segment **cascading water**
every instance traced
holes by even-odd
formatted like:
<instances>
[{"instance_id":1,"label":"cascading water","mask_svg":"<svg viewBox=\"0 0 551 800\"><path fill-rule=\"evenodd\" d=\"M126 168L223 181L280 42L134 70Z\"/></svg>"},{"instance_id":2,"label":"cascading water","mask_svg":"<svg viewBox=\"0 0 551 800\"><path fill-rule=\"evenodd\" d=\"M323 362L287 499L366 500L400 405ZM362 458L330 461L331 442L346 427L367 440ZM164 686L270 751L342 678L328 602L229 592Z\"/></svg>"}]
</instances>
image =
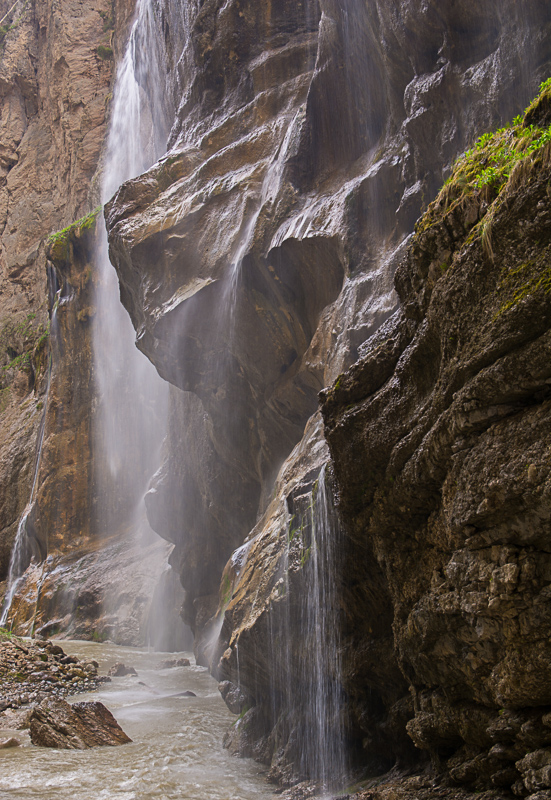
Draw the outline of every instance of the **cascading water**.
<instances>
[{"instance_id":1,"label":"cascading water","mask_svg":"<svg viewBox=\"0 0 551 800\"><path fill-rule=\"evenodd\" d=\"M338 584L342 574L343 542L342 528L327 485L326 470L323 466L311 491L294 499L294 514L288 521L287 546L282 566L282 576L276 585L276 594L268 618L271 644L271 712L276 738L286 745L286 761L292 764L292 780L313 779L323 791L340 790L346 782L348 767L346 736L345 698L343 693L340 632L342 628L339 607L340 590Z\"/></svg>"},{"instance_id":2,"label":"cascading water","mask_svg":"<svg viewBox=\"0 0 551 800\"><path fill-rule=\"evenodd\" d=\"M121 305L117 276L109 260L106 230L102 222L101 238L96 258L99 275L96 290L96 314L93 331L94 360L98 397L94 436L97 507L96 530L101 537L124 534L127 540L147 544L159 541L149 525L143 500L150 479L159 465L161 444L166 433L168 386L159 376L151 362L135 348L135 333L127 313ZM122 183L144 172L166 151L168 135L174 118L173 87L177 74L168 51L168 40L173 51L181 50L184 4L179 2L161 5L150 0L138 0L135 17L124 56L118 70L103 173L102 202L109 200ZM104 610L117 625L117 600L105 597Z\"/></svg>"},{"instance_id":3,"label":"cascading water","mask_svg":"<svg viewBox=\"0 0 551 800\"><path fill-rule=\"evenodd\" d=\"M305 726L307 733L301 747L301 765L303 773L316 778L328 789L332 782L344 779L346 768L343 713L344 706L341 685L340 636L341 624L338 605L337 576L340 572L340 561L342 550L339 521L326 485L326 472L323 466L312 493L311 513L311 542L304 555L309 562L305 568L306 589L301 597L301 630L305 657L302 661L301 684L305 711Z\"/></svg>"},{"instance_id":4,"label":"cascading water","mask_svg":"<svg viewBox=\"0 0 551 800\"><path fill-rule=\"evenodd\" d=\"M107 236L103 233L97 257L99 279L96 294L97 313L93 333L95 365L99 398L95 438L98 451L97 481L100 500L98 527L101 534L108 535L114 532L121 520L131 518L143 495L147 481L157 465L158 451L164 432L166 385L159 377L150 362L135 348L133 327L120 302L117 277L108 257ZM159 19L150 0L139 0L127 48L118 72L103 177L102 201L109 200L121 183L145 171L165 150L171 109L166 84L164 43Z\"/></svg>"}]
</instances>

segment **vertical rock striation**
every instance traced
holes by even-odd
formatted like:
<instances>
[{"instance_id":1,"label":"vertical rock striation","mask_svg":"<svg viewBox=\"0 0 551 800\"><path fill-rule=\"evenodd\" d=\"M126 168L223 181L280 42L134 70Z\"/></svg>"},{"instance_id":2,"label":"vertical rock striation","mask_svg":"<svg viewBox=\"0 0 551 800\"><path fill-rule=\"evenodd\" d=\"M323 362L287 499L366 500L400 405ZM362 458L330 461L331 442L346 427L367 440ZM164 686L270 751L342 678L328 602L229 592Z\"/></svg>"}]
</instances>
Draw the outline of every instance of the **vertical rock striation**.
<instances>
[{"instance_id":1,"label":"vertical rock striation","mask_svg":"<svg viewBox=\"0 0 551 800\"><path fill-rule=\"evenodd\" d=\"M133 3L95 0L85 6L72 0L23 2L15 3L1 2L2 32L0 59L1 138L0 161L0 317L1 403L0 480L1 484L0 533L0 580L6 579L11 547L19 520L29 498L33 476L37 433L42 415L46 380L48 312L44 245L48 236L89 211L94 206L92 181L100 159L108 110L107 100L113 71L113 48L118 49Z\"/></svg>"}]
</instances>

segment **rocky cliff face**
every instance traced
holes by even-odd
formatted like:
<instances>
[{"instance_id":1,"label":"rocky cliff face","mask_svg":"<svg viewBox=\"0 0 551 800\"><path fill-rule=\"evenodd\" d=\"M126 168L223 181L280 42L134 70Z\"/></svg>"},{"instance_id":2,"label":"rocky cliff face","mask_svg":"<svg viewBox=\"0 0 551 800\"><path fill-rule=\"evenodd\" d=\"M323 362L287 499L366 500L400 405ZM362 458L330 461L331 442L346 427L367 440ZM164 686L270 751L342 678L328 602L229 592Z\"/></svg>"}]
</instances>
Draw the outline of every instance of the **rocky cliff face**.
<instances>
[{"instance_id":1,"label":"rocky cliff face","mask_svg":"<svg viewBox=\"0 0 551 800\"><path fill-rule=\"evenodd\" d=\"M241 687L243 698L229 701L242 709L254 702L245 737L231 746L272 763L275 777L291 780L300 776L300 713L291 714L283 685L301 684L300 650L292 624L285 645L274 648L273 632L280 629L281 579L286 573L294 593L304 592L310 543L306 515L326 453L321 426L314 424L318 390L366 353L366 342L398 306L392 279L419 214L436 193L454 158L483 132L519 113L550 68L549 16L544 2L452 3L273 2L259 10L257 3L211 1L190 10L185 88L167 156L144 175L124 185L106 209L111 255L120 276L123 300L136 327L138 344L174 387L172 421L165 460L148 497L148 514L155 529L177 545L173 557L187 593L186 613L199 638L198 651L220 676ZM350 743L385 765L397 755L408 757L409 673L394 652L394 587L364 534L347 532L355 545L338 591L344 611L343 678L350 715L343 728ZM414 316L388 331L386 345L397 362L415 334ZM374 465L354 456L371 475L393 441L381 423L381 448L369 448ZM435 381L441 353L415 361L419 381ZM410 401L412 414L444 413L420 390ZM405 449L413 436L408 415L400 409L399 425ZM391 372L376 360L372 381L391 379ZM380 400L381 413L399 413L393 400ZM229 562L219 585L225 562L247 537L249 545ZM300 519L301 536L291 536L293 516ZM441 264L448 263L453 249L449 243L441 254ZM397 287L406 302L402 272Z\"/></svg>"},{"instance_id":2,"label":"rocky cliff face","mask_svg":"<svg viewBox=\"0 0 551 800\"><path fill-rule=\"evenodd\" d=\"M113 72L114 20L116 14L118 41L124 33L131 3L92 2L84 9L76 2L40 2L1 3L2 25L0 63L1 126L0 225L2 244L0 267L0 317L2 414L0 539L2 551L0 579L6 579L10 552L18 522L31 494L37 435L44 399L48 320L45 254L46 237L91 210L92 181L101 153L107 115L106 100Z\"/></svg>"},{"instance_id":3,"label":"rocky cliff face","mask_svg":"<svg viewBox=\"0 0 551 800\"><path fill-rule=\"evenodd\" d=\"M170 426L163 462L145 499L150 523L174 548L171 559L186 589L185 616L195 630L197 655L221 679L227 704L242 716L226 743L269 764L273 778L289 784L315 771L317 738L310 737L312 685L339 699L323 724L338 731L348 752L373 770L420 761L412 743L446 765L454 780L476 788L493 785L525 794L547 786L546 572L548 371L547 149L506 174L490 154L454 179L410 239L416 221L448 175L453 161L478 135L519 114L551 69L551 25L545 0L366 3L361 0L209 0L181 5L187 44L179 59L172 45L172 3L159 3L177 110L167 154L148 171L123 185L105 209L111 252L140 347L171 386ZM6 334L6 438L3 480L19 487L1 509L6 553L29 493L33 447L45 388L45 309L39 288L46 235L90 210L105 127L105 105L112 75L111 45L119 49L131 4L58 4L37 1L20 7L4 40L5 217L1 308L20 326ZM57 374L45 430L49 433L33 526L38 556L55 540L80 563L79 582L60 586L57 556L32 573L22 605L21 625L37 620L62 626L97 624L98 577L117 560L120 541L96 551L87 526L94 496L86 412L64 422L63 409L80 391L87 408L87 344L89 236L77 226L70 234L70 257L49 249L58 280L79 288L77 305L63 308L61 343L83 342L78 384ZM304 601L320 576L317 507L332 491L341 506L341 523L328 499L326 520L341 563L330 586L332 616L312 621ZM311 652L315 625L337 628L319 684L307 672L320 670ZM543 100L517 139L531 148L529 125L550 125ZM57 499L53 470L64 465L72 490ZM122 555L130 582L145 552ZM318 391L333 384L323 397L324 428L318 409ZM138 617L126 607L132 630Z\"/></svg>"},{"instance_id":4,"label":"rocky cliff face","mask_svg":"<svg viewBox=\"0 0 551 800\"><path fill-rule=\"evenodd\" d=\"M539 148L530 156L530 125L549 126L550 95L545 93L520 126L502 132L488 149L482 144L458 165L457 172L421 221L395 280L402 308L366 346L367 355L324 394L323 413L343 513L350 536L347 582L371 583L371 562L384 580L390 626L376 634L371 621L382 613L378 602L367 600L358 616L349 620L349 660L357 666L354 692L362 670L367 685L385 691L374 665L358 656L358 640L375 650L392 641L394 658L408 684L412 705L407 730L414 743L447 766L454 781L480 790L491 785L513 790L516 796L546 796L551 785L545 769L550 757L548 654L548 546L551 490L549 455L551 285L549 267L549 207L550 149L538 131ZM520 154L509 178L492 176L482 170L510 152Z\"/></svg>"}]
</instances>

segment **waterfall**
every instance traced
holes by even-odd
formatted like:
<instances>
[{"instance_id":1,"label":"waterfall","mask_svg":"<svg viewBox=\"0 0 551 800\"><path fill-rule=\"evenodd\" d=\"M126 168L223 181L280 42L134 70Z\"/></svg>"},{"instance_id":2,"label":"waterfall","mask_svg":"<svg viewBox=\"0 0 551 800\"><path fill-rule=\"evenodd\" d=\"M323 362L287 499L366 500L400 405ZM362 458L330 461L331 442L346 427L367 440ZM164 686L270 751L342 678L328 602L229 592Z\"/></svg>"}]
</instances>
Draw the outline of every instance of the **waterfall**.
<instances>
[{"instance_id":1,"label":"waterfall","mask_svg":"<svg viewBox=\"0 0 551 800\"><path fill-rule=\"evenodd\" d=\"M343 565L343 531L327 485L325 465L310 491L294 499L293 516L288 519L287 544L282 573L268 619L271 648L271 713L276 739L286 743L286 761L293 764L293 780L314 780L325 791L338 791L346 781L348 768L346 733L345 699L342 687L340 589Z\"/></svg>"},{"instance_id":2,"label":"waterfall","mask_svg":"<svg viewBox=\"0 0 551 800\"><path fill-rule=\"evenodd\" d=\"M127 313L120 303L117 275L109 260L107 238L104 227L96 259L99 275L96 293L97 312L93 333L95 371L99 403L95 425L96 481L99 500L97 527L100 535L107 536L126 526L147 537L149 532L142 501L149 479L158 466L161 442L165 434L168 388L148 359L134 347L135 333ZM164 13L153 0L138 0L135 17L124 56L118 70L103 174L102 201L106 202L123 182L143 172L164 153L174 114L164 32Z\"/></svg>"},{"instance_id":3,"label":"waterfall","mask_svg":"<svg viewBox=\"0 0 551 800\"><path fill-rule=\"evenodd\" d=\"M301 748L301 772L319 779L324 788L329 788L332 782L343 778L346 766L343 718L343 701L341 685L340 636L341 622L339 618L337 580L342 552L339 521L326 485L325 465L320 473L311 495L311 538L309 548L304 552L306 588L301 598L301 637L304 644L300 684L303 692L306 735Z\"/></svg>"}]
</instances>

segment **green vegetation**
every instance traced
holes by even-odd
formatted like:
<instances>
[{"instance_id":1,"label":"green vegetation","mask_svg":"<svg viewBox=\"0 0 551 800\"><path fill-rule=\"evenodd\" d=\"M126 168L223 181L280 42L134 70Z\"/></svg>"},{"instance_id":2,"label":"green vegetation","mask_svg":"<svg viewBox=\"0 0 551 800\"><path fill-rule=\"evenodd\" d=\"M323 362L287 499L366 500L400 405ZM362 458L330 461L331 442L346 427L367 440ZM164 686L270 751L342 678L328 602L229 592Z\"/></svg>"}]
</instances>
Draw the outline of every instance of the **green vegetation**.
<instances>
[{"instance_id":1,"label":"green vegetation","mask_svg":"<svg viewBox=\"0 0 551 800\"><path fill-rule=\"evenodd\" d=\"M83 233L94 228L98 216L102 209L102 206L97 206L94 210L87 215L72 223L65 228L57 232L53 233L48 237L47 242L52 260L66 261L69 256L69 245L70 241L73 236L80 237Z\"/></svg>"},{"instance_id":2,"label":"green vegetation","mask_svg":"<svg viewBox=\"0 0 551 800\"><path fill-rule=\"evenodd\" d=\"M103 31L106 33L114 29L113 9L109 12L99 10L99 14L103 21Z\"/></svg>"},{"instance_id":3,"label":"green vegetation","mask_svg":"<svg viewBox=\"0 0 551 800\"><path fill-rule=\"evenodd\" d=\"M456 227L458 223L466 228L463 245L469 245L478 240L488 258L494 261L494 244L492 236L496 215L503 205L503 201L517 191L526 178L551 161L551 77L540 85L539 93L523 114L518 116L508 125L492 133L486 133L479 137L473 147L456 160L451 174L437 197L417 224L416 233L421 235L457 210L459 219L451 223ZM515 306L525 298L537 292L551 293L551 248L545 243L537 243L534 251L526 254L526 260L513 266L503 265L497 288L499 308L496 318ZM451 261L440 264L440 269L444 274L451 265ZM547 189L547 197L551 196L551 184Z\"/></svg>"},{"instance_id":4,"label":"green vegetation","mask_svg":"<svg viewBox=\"0 0 551 800\"><path fill-rule=\"evenodd\" d=\"M515 306L528 296L542 290L547 294L551 294L551 253L549 248L542 251L537 257L520 264L513 269L504 271L498 290L501 296L502 303L497 316L499 316Z\"/></svg>"},{"instance_id":5,"label":"green vegetation","mask_svg":"<svg viewBox=\"0 0 551 800\"><path fill-rule=\"evenodd\" d=\"M0 21L0 45L3 44L5 38L8 32L15 29L21 21L27 9L29 0L25 0L20 15L10 22L9 18L16 10L20 0L16 0L16 2L12 5L4 16Z\"/></svg>"},{"instance_id":6,"label":"green vegetation","mask_svg":"<svg viewBox=\"0 0 551 800\"><path fill-rule=\"evenodd\" d=\"M109 60L113 58L113 51L111 47L106 45L99 45L96 50L96 52L100 59L105 60Z\"/></svg>"},{"instance_id":7,"label":"green vegetation","mask_svg":"<svg viewBox=\"0 0 551 800\"><path fill-rule=\"evenodd\" d=\"M416 231L420 233L430 227L443 212L452 211L454 207L464 202L467 197L477 195L490 206L511 178L517 165L532 163L538 158L548 157L551 149L551 124L542 128L532 121L547 115L539 113L548 107L551 113L551 78L541 84L539 94L522 115L517 116L512 123L494 132L488 132L479 137L472 148L468 150L456 160L450 176L446 181L440 193L416 226ZM491 216L479 230L486 251L491 256Z\"/></svg>"},{"instance_id":8,"label":"green vegetation","mask_svg":"<svg viewBox=\"0 0 551 800\"><path fill-rule=\"evenodd\" d=\"M49 324L36 323L36 313L31 313L16 322L9 320L5 321L0 331L0 414L4 411L9 402L10 396L9 386L17 371L22 370L33 376L42 371L46 364L46 355L49 336Z\"/></svg>"}]
</instances>

